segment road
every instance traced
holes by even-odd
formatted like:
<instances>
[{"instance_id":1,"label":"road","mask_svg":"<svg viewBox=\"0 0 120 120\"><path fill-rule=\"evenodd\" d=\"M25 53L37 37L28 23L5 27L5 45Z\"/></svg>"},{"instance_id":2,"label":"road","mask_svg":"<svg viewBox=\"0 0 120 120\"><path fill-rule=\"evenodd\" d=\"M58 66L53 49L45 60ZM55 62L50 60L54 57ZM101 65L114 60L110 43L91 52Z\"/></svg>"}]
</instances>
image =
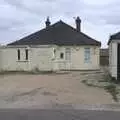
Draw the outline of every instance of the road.
<instances>
[{"instance_id":1,"label":"road","mask_svg":"<svg viewBox=\"0 0 120 120\"><path fill-rule=\"evenodd\" d=\"M19 110L12 109L7 110L3 109L5 110L0 110L0 120L120 120L120 112L106 111L96 111L80 110L52 110L53 109L49 110L37 110L39 109L35 110L36 109L32 110L18 109Z\"/></svg>"}]
</instances>

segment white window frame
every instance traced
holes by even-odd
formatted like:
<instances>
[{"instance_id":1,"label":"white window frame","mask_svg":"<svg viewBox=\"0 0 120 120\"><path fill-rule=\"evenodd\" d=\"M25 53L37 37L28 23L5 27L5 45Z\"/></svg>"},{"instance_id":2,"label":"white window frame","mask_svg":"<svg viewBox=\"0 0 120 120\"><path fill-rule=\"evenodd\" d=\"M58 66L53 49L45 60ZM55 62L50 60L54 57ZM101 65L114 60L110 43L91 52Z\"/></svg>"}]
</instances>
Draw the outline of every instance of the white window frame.
<instances>
[{"instance_id":1,"label":"white window frame","mask_svg":"<svg viewBox=\"0 0 120 120\"><path fill-rule=\"evenodd\" d=\"M70 61L71 61L71 48L66 48L65 51L65 60Z\"/></svg>"},{"instance_id":2,"label":"white window frame","mask_svg":"<svg viewBox=\"0 0 120 120\"><path fill-rule=\"evenodd\" d=\"M84 63L91 63L91 49L89 48L84 48Z\"/></svg>"}]
</instances>

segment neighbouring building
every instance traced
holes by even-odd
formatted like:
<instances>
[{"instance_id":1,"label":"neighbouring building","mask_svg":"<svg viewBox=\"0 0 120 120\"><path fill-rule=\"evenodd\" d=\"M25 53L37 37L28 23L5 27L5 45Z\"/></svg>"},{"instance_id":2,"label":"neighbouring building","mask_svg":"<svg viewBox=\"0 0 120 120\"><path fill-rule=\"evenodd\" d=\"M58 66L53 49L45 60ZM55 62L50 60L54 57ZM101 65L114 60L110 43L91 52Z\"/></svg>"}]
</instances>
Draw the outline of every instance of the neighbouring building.
<instances>
[{"instance_id":1,"label":"neighbouring building","mask_svg":"<svg viewBox=\"0 0 120 120\"><path fill-rule=\"evenodd\" d=\"M105 48L107 49L100 49L100 65L103 66L109 66L109 49Z\"/></svg>"},{"instance_id":2,"label":"neighbouring building","mask_svg":"<svg viewBox=\"0 0 120 120\"><path fill-rule=\"evenodd\" d=\"M22 70L26 71L30 71L35 69L39 69L41 71L47 71L68 70L95 70L100 68L99 63L99 55L101 44L101 43L95 40L82 32L81 31L81 20L78 16L75 21L76 23L76 28L74 28L60 20L56 23L51 25L49 18L48 17L45 23L46 23L46 27L43 29L23 38L19 40L15 41L11 43L6 46L0 47L0 68L1 70L14 71L22 71Z\"/></svg>"},{"instance_id":3,"label":"neighbouring building","mask_svg":"<svg viewBox=\"0 0 120 120\"><path fill-rule=\"evenodd\" d=\"M111 75L117 79L120 79L120 32L117 33L112 35L111 34L109 41L108 40L109 50L109 67Z\"/></svg>"}]
</instances>

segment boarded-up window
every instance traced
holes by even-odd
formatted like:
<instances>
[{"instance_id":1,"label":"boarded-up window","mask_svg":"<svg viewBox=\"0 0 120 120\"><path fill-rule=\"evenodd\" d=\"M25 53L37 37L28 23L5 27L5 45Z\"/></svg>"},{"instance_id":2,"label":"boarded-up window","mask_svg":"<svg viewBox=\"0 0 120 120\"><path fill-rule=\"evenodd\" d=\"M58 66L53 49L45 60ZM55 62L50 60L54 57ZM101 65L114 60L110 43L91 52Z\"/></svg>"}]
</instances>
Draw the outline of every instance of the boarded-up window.
<instances>
[{"instance_id":1,"label":"boarded-up window","mask_svg":"<svg viewBox=\"0 0 120 120\"><path fill-rule=\"evenodd\" d=\"M70 48L66 48L65 55L65 59L70 61L71 59L71 49Z\"/></svg>"},{"instance_id":2,"label":"boarded-up window","mask_svg":"<svg viewBox=\"0 0 120 120\"><path fill-rule=\"evenodd\" d=\"M19 49L17 50L18 60L20 60L20 50Z\"/></svg>"},{"instance_id":3,"label":"boarded-up window","mask_svg":"<svg viewBox=\"0 0 120 120\"><path fill-rule=\"evenodd\" d=\"M25 52L26 56L26 60L28 60L28 49L26 49Z\"/></svg>"}]
</instances>

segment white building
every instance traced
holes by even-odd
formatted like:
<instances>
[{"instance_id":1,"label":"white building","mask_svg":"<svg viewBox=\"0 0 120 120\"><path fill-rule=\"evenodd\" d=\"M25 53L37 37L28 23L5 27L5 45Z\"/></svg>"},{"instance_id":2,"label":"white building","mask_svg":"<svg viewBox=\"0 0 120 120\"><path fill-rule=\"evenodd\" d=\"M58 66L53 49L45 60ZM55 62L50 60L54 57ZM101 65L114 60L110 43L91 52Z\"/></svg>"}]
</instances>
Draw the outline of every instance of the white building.
<instances>
[{"instance_id":1,"label":"white building","mask_svg":"<svg viewBox=\"0 0 120 120\"><path fill-rule=\"evenodd\" d=\"M120 79L120 32L119 32L115 34L110 36L109 43L108 41L109 49L109 66L110 72L112 76L118 79Z\"/></svg>"},{"instance_id":2,"label":"white building","mask_svg":"<svg viewBox=\"0 0 120 120\"><path fill-rule=\"evenodd\" d=\"M79 17L77 17L76 22L76 29L61 21L58 22L52 25L50 23L49 18L47 19L46 24L46 28L43 29L19 40L11 43L6 46L1 47L0 50L0 68L1 70L10 71L30 71L35 69L39 69L41 71L46 71L67 70L94 70L99 69L99 52L101 44L101 43L95 40L81 32L80 28L81 24L81 21Z\"/></svg>"}]
</instances>

